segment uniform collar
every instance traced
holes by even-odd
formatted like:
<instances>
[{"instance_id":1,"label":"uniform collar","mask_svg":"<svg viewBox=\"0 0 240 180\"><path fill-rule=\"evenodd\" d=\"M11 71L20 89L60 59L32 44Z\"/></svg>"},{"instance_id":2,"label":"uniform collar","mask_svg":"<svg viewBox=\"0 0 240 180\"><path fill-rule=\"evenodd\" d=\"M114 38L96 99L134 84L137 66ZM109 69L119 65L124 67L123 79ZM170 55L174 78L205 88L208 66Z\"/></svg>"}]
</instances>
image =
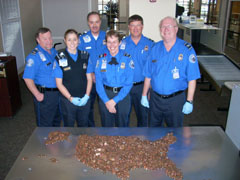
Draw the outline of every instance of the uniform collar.
<instances>
[{"instance_id":1,"label":"uniform collar","mask_svg":"<svg viewBox=\"0 0 240 180\"><path fill-rule=\"evenodd\" d=\"M144 38L143 34L142 34L139 41L137 45L135 44L131 37L131 35L128 36L127 39L128 37L128 42L129 42L135 45L136 46L141 43L142 40L143 42L143 36Z\"/></svg>"},{"instance_id":2,"label":"uniform collar","mask_svg":"<svg viewBox=\"0 0 240 180\"><path fill-rule=\"evenodd\" d=\"M42 52L49 54L49 52L44 49L38 44L37 46L38 50L40 50ZM50 49L51 54L53 54L53 48Z\"/></svg>"}]
</instances>

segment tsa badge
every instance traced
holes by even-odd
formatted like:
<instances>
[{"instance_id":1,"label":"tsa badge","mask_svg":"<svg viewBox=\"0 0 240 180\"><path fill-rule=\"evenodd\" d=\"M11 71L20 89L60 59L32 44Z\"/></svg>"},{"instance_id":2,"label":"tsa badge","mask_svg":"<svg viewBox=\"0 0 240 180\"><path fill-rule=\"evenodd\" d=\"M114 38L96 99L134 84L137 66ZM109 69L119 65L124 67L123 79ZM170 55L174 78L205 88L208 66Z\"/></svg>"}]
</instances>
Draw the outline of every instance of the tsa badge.
<instances>
[{"instance_id":1,"label":"tsa badge","mask_svg":"<svg viewBox=\"0 0 240 180\"><path fill-rule=\"evenodd\" d=\"M31 67L34 63L33 59L28 59L27 62L27 67Z\"/></svg>"},{"instance_id":2,"label":"tsa badge","mask_svg":"<svg viewBox=\"0 0 240 180\"><path fill-rule=\"evenodd\" d=\"M180 61L184 60L183 59L183 54L179 54L178 59Z\"/></svg>"},{"instance_id":3,"label":"tsa badge","mask_svg":"<svg viewBox=\"0 0 240 180\"><path fill-rule=\"evenodd\" d=\"M196 58L194 54L192 54L189 56L189 60L191 63L195 63L196 62Z\"/></svg>"},{"instance_id":4,"label":"tsa badge","mask_svg":"<svg viewBox=\"0 0 240 180\"><path fill-rule=\"evenodd\" d=\"M83 69L87 69L87 64L85 63L83 63Z\"/></svg>"},{"instance_id":5,"label":"tsa badge","mask_svg":"<svg viewBox=\"0 0 240 180\"><path fill-rule=\"evenodd\" d=\"M120 67L121 69L125 69L125 64L126 63L122 62Z\"/></svg>"},{"instance_id":6,"label":"tsa badge","mask_svg":"<svg viewBox=\"0 0 240 180\"><path fill-rule=\"evenodd\" d=\"M134 61L132 59L129 63L130 68L133 69L134 69Z\"/></svg>"},{"instance_id":7,"label":"tsa badge","mask_svg":"<svg viewBox=\"0 0 240 180\"><path fill-rule=\"evenodd\" d=\"M147 45L144 47L144 51L148 51L149 49L149 47Z\"/></svg>"},{"instance_id":8,"label":"tsa badge","mask_svg":"<svg viewBox=\"0 0 240 180\"><path fill-rule=\"evenodd\" d=\"M83 35L83 39L85 43L87 43L91 42L91 37L89 35L85 35L84 37Z\"/></svg>"}]
</instances>

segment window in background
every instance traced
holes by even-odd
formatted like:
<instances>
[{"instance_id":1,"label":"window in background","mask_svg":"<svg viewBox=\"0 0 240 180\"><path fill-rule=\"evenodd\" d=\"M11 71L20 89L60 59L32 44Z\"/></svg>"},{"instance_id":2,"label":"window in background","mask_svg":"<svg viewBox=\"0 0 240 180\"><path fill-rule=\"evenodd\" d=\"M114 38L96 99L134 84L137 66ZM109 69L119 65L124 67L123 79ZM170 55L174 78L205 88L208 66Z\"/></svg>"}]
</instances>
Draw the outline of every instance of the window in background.
<instances>
[{"instance_id":1,"label":"window in background","mask_svg":"<svg viewBox=\"0 0 240 180\"><path fill-rule=\"evenodd\" d=\"M117 30L118 28L118 24L119 8L118 0L98 0L98 10L100 14L101 14L103 19L105 18L107 21L108 30L109 29L113 29Z\"/></svg>"},{"instance_id":2,"label":"window in background","mask_svg":"<svg viewBox=\"0 0 240 180\"><path fill-rule=\"evenodd\" d=\"M218 22L220 3L222 1L218 0L179 0L177 1L178 5L183 6L185 9L183 15L187 16L188 15L195 15L199 18L204 20L204 23L209 24L211 24L217 27L218 26Z\"/></svg>"}]
</instances>

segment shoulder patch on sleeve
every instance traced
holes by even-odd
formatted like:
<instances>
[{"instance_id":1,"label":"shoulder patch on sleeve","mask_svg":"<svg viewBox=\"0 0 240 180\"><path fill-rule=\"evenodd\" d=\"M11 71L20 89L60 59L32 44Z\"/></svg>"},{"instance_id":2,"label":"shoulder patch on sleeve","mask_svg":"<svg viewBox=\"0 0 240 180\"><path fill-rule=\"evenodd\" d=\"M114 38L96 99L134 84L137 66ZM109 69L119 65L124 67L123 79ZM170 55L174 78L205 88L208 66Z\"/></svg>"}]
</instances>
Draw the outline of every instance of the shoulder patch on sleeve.
<instances>
[{"instance_id":1,"label":"shoulder patch on sleeve","mask_svg":"<svg viewBox=\"0 0 240 180\"><path fill-rule=\"evenodd\" d=\"M30 59L27 60L27 62L26 66L29 67L33 66L34 64L34 60L30 58Z\"/></svg>"},{"instance_id":2,"label":"shoulder patch on sleeve","mask_svg":"<svg viewBox=\"0 0 240 180\"><path fill-rule=\"evenodd\" d=\"M129 57L131 57L131 55L127 53L125 53L124 56Z\"/></svg>"},{"instance_id":3,"label":"shoulder patch on sleeve","mask_svg":"<svg viewBox=\"0 0 240 180\"><path fill-rule=\"evenodd\" d=\"M192 48L191 44L190 44L186 42L185 41L184 46L185 46L190 50L191 48L192 50Z\"/></svg>"},{"instance_id":4,"label":"shoulder patch on sleeve","mask_svg":"<svg viewBox=\"0 0 240 180\"><path fill-rule=\"evenodd\" d=\"M189 62L194 63L196 62L196 58L194 54L191 54L189 57Z\"/></svg>"}]
</instances>

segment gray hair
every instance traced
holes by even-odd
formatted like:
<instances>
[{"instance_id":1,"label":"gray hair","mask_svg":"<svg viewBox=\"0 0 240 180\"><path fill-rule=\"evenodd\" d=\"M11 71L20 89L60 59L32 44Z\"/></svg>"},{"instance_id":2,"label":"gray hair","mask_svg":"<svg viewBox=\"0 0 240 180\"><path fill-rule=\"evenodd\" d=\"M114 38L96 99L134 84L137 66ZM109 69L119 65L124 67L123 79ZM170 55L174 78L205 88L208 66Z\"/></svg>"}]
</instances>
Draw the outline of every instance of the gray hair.
<instances>
[{"instance_id":1,"label":"gray hair","mask_svg":"<svg viewBox=\"0 0 240 180\"><path fill-rule=\"evenodd\" d=\"M165 17L160 21L159 26L160 28L161 26L163 21L167 19L171 19L175 24L177 27L178 25L176 18L169 16L167 16Z\"/></svg>"}]
</instances>

